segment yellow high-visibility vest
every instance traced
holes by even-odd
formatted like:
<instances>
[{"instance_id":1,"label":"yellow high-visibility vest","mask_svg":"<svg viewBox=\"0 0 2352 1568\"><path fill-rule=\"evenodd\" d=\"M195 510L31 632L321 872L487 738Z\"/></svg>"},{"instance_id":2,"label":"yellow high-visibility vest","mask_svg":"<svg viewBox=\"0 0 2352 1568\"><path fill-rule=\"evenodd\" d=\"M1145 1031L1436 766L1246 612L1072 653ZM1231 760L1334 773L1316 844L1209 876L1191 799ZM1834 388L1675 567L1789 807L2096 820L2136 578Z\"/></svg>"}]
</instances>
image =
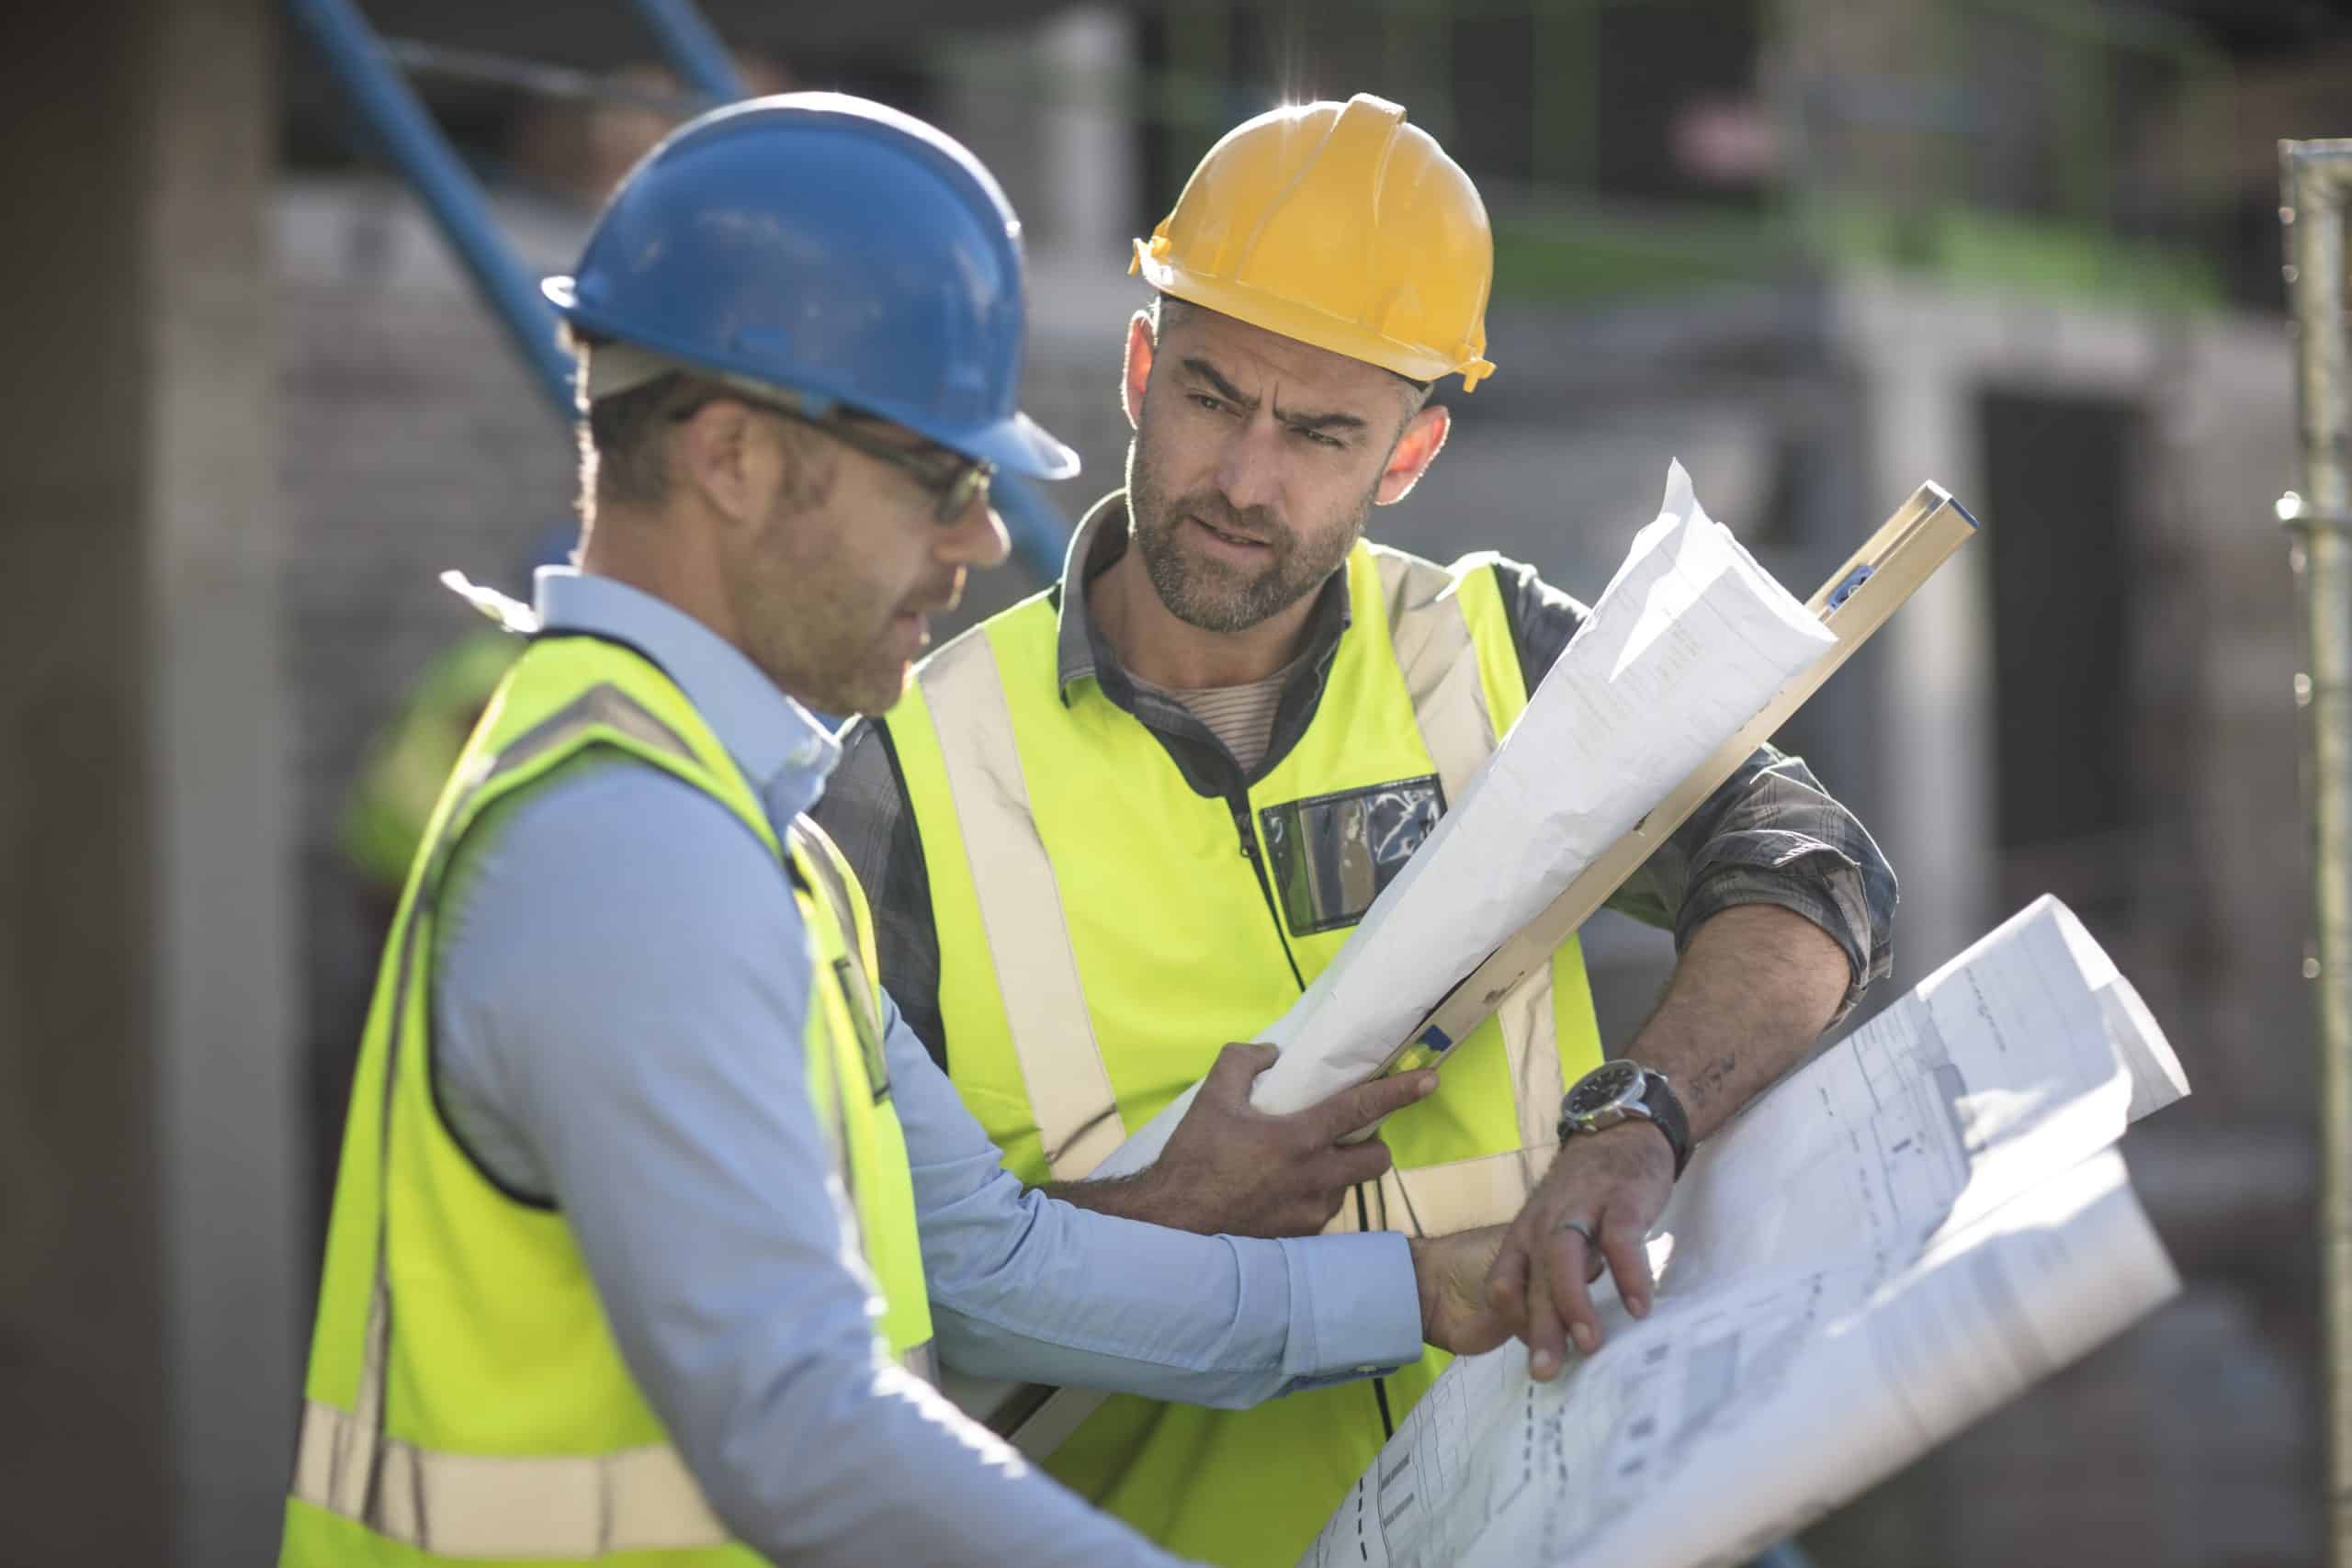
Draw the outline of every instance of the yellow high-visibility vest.
<instances>
[{"instance_id":1,"label":"yellow high-visibility vest","mask_svg":"<svg viewBox=\"0 0 2352 1568\"><path fill-rule=\"evenodd\" d=\"M1307 731L1262 777L1229 799L1196 794L1158 739L1089 681L1059 687L1056 604L1040 594L989 620L927 660L887 722L922 840L941 954L939 992L951 1078L1016 1172L1030 1182L1082 1178L1112 1147L1204 1073L1224 1042L1257 1039L1334 956L1372 899L1525 707L1526 692L1490 556L1442 566L1360 543L1344 568L1351 614ZM1307 1391L1240 1413L1114 1398L1051 1459L1051 1472L1173 1551L1221 1563L1293 1563L1385 1439L1385 1414L1398 1419L1444 1364L1433 1352L1384 1383ZM1440 1234L1511 1219L1550 1163L1563 1089L1602 1058L1581 955L1573 939L1447 1057L1440 1091L1385 1124L1396 1168L1339 1222Z\"/></svg>"},{"instance_id":2,"label":"yellow high-visibility vest","mask_svg":"<svg viewBox=\"0 0 2352 1568\"><path fill-rule=\"evenodd\" d=\"M870 923L862 896L832 846L804 821L781 844L753 790L684 694L644 658L608 641L575 635L537 640L501 684L444 793L405 888L363 1038L331 1225L280 1562L291 1566L478 1562L748 1564L760 1560L729 1537L626 1369L563 1213L502 1192L475 1165L441 1119L428 1077L431 975L437 897L453 850L485 812L590 748L609 748L673 774L726 804L776 857L808 931L817 964L802 1049L807 1079L885 1307L879 1328L892 1353L918 1362L932 1337L904 1141L882 1074ZM777 1193L778 1203L824 1201L821 1194Z\"/></svg>"}]
</instances>

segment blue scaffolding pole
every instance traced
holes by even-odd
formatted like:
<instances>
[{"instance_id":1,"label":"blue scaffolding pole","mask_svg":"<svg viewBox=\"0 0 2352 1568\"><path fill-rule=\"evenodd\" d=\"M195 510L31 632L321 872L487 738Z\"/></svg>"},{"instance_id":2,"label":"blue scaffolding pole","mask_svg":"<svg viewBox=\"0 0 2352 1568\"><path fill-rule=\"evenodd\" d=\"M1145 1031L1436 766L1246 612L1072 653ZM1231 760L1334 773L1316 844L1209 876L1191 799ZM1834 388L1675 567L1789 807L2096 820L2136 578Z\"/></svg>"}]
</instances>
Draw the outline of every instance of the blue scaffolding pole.
<instances>
[{"instance_id":1,"label":"blue scaffolding pole","mask_svg":"<svg viewBox=\"0 0 2352 1568\"><path fill-rule=\"evenodd\" d=\"M288 0L288 8L322 53L349 98L414 188L541 388L553 412L567 430L576 418L573 362L559 344L559 320L499 231L480 185L455 152L353 0ZM736 101L747 96L733 62L693 0L633 0L637 9L673 69L696 95L714 104ZM1037 485L1018 476L999 474L992 489L993 501L1023 564L1043 581L1057 579L1070 530L1068 522Z\"/></svg>"},{"instance_id":2,"label":"blue scaffolding pole","mask_svg":"<svg viewBox=\"0 0 2352 1568\"><path fill-rule=\"evenodd\" d=\"M681 80L715 103L733 102L749 96L731 57L692 0L634 0L638 13L657 39Z\"/></svg>"},{"instance_id":3,"label":"blue scaffolding pole","mask_svg":"<svg viewBox=\"0 0 2352 1568\"><path fill-rule=\"evenodd\" d=\"M290 10L315 43L349 96L420 197L567 427L575 417L572 361L558 344L558 319L500 233L476 179L457 156L404 77L393 67L371 28L350 0L288 0Z\"/></svg>"}]
</instances>

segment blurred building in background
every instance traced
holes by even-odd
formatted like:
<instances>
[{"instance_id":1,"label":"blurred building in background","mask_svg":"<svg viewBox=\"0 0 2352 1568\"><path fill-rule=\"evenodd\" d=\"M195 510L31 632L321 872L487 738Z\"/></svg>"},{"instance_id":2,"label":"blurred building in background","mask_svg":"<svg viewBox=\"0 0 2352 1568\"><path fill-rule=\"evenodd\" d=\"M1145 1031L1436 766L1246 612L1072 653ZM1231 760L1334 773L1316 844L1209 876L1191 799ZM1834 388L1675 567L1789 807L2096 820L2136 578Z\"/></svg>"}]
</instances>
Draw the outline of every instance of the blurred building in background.
<instances>
[{"instance_id":1,"label":"blurred building in background","mask_svg":"<svg viewBox=\"0 0 2352 1568\"><path fill-rule=\"evenodd\" d=\"M1437 558L1493 547L1593 597L1681 457L1705 501L1793 591L1807 592L1922 479L1941 480L1986 530L1782 736L1879 833L1904 883L1894 993L2042 890L2065 897L2143 989L2198 1091L2131 1140L2134 1176L2189 1285L2165 1313L1804 1538L1822 1563L2303 1563L2319 1554L2312 1130L2290 581L2268 504L2290 474L2291 392L2278 273L2275 138L2352 133L2352 24L2296 0L1418 0L1136 6L887 0L813 8L711 0L705 10L760 87L842 86L934 118L994 167L1027 221L1036 321L1026 406L1081 447L1088 473L1051 497L1069 519L1120 479L1126 442L1114 382L1125 317L1147 298L1125 261L1215 137L1272 103L1372 90L1404 103L1478 178L1498 234L1490 380L1454 407L1452 447L1380 536ZM261 0L108 0L15 50L7 164L57 225L8 260L33 346L13 390L27 457L0 481L0 512L35 556L12 581L0 702L25 748L0 780L0 1404L70 1413L0 1439L0 1495L40 1561L257 1561L274 1529L334 1136L381 929L342 828L369 748L437 655L481 624L434 580L447 567L503 586L571 506L574 450L488 312L303 39ZM602 193L687 105L628 5L372 0L367 14L405 55L529 266L561 271ZM1671 960L1665 938L1608 917L1587 938L1606 1032L1629 1036ZM605 102L551 99L503 79L479 56L529 57L597 76ZM127 1505L96 1513L81 1480L133 1453ZM967 619L1038 586L1019 565L974 582Z\"/></svg>"}]
</instances>

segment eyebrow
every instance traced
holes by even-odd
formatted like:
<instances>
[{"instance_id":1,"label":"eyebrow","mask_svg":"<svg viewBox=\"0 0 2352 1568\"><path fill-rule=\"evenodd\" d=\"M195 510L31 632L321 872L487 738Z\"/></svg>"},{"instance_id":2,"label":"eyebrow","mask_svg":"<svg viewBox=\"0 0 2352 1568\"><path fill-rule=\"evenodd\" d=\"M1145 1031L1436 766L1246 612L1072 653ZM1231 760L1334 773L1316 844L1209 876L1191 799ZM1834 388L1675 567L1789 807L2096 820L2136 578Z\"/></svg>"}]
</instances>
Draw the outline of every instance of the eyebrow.
<instances>
[{"instance_id":1,"label":"eyebrow","mask_svg":"<svg viewBox=\"0 0 2352 1568\"><path fill-rule=\"evenodd\" d=\"M1288 412L1277 408L1276 418L1292 428L1309 431L1348 430L1362 431L1370 428L1366 419L1344 412L1311 413ZM1256 409L1260 400L1247 396L1206 361L1194 355L1184 358L1182 367L1227 400L1246 409Z\"/></svg>"}]
</instances>

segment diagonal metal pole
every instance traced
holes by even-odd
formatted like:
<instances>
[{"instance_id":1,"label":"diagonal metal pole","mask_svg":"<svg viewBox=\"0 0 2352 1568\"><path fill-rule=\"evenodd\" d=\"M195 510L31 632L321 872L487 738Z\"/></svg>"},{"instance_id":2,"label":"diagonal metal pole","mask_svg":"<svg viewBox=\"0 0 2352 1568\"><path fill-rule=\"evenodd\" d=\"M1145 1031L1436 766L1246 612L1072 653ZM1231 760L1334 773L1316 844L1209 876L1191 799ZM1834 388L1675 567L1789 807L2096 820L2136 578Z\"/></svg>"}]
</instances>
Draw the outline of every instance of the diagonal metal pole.
<instances>
[{"instance_id":1,"label":"diagonal metal pole","mask_svg":"<svg viewBox=\"0 0 2352 1568\"><path fill-rule=\"evenodd\" d=\"M693 0L635 0L636 9L662 49L673 69L688 86L716 104L732 103L749 96L730 55Z\"/></svg>"},{"instance_id":2,"label":"diagonal metal pole","mask_svg":"<svg viewBox=\"0 0 2352 1568\"><path fill-rule=\"evenodd\" d=\"M559 345L558 320L500 232L478 182L458 156L353 0L287 0L288 8L317 46L351 100L412 183L533 375L560 422L568 429L575 418L572 360ZM672 64L695 94L718 104L744 97L743 83L718 37L691 0L636 0L637 7ZM999 475L994 491L996 506L1024 565L1042 581L1059 576L1070 527L1040 487L1012 475ZM447 65L458 57L404 42L400 54ZM562 91L578 92L582 85L558 73ZM512 62L494 62L503 75L513 76ZM552 84L528 84L538 91Z\"/></svg>"},{"instance_id":3,"label":"diagonal metal pole","mask_svg":"<svg viewBox=\"0 0 2352 1568\"><path fill-rule=\"evenodd\" d=\"M747 96L745 85L719 38L693 0L634 0L639 17L657 39L673 70L695 91L715 103L735 102ZM1012 474L999 474L992 489L993 501L1017 554L1035 578L1049 583L1060 574L1070 526L1060 512L1037 485Z\"/></svg>"},{"instance_id":4,"label":"diagonal metal pole","mask_svg":"<svg viewBox=\"0 0 2352 1568\"><path fill-rule=\"evenodd\" d=\"M2299 487L2282 497L2276 511L2295 536L2290 556L2301 601L2304 669L2296 678L2296 700L2306 715L2306 786L2314 931L2303 973L2315 983L2317 1102L2321 1147L2319 1201L2324 1387L2327 1537L2334 1568L2352 1568L2352 336L2347 336L2346 220L2352 186L2352 141L2280 142L2287 281L2295 335Z\"/></svg>"},{"instance_id":5,"label":"diagonal metal pole","mask_svg":"<svg viewBox=\"0 0 2352 1568\"><path fill-rule=\"evenodd\" d=\"M289 9L326 60L353 102L423 197L450 244L497 316L561 423L568 428L573 418L572 360L558 344L558 320L497 229L478 183L450 147L410 85L390 62L373 31L351 0L288 0Z\"/></svg>"}]
</instances>

